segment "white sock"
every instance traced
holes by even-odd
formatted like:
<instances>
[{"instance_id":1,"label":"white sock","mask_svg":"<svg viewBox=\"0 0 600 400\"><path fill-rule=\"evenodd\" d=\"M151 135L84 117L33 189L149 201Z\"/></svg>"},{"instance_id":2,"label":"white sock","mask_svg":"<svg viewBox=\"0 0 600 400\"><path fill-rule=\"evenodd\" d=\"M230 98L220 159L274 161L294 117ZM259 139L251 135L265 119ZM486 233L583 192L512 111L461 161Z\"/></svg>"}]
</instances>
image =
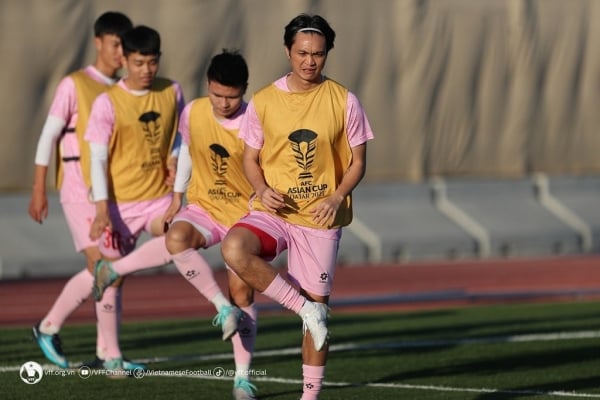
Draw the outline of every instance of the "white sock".
<instances>
[{"instance_id":1,"label":"white sock","mask_svg":"<svg viewBox=\"0 0 600 400\"><path fill-rule=\"evenodd\" d=\"M209 300L214 304L217 310L218 311L219 311L225 306L231 306L231 303L226 299L222 293L219 293Z\"/></svg>"},{"instance_id":2,"label":"white sock","mask_svg":"<svg viewBox=\"0 0 600 400\"><path fill-rule=\"evenodd\" d=\"M235 376L236 379L243 379L248 380L249 376L249 365L236 365L236 369Z\"/></svg>"}]
</instances>

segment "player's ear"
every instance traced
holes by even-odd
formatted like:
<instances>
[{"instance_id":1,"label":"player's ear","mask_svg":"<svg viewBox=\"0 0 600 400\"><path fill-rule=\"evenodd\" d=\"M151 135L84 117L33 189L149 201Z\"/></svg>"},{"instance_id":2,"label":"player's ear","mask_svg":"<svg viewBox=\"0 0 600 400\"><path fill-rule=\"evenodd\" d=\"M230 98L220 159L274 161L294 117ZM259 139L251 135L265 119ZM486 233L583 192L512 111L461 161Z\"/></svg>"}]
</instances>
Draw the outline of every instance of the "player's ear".
<instances>
[{"instance_id":1,"label":"player's ear","mask_svg":"<svg viewBox=\"0 0 600 400\"><path fill-rule=\"evenodd\" d=\"M94 45L97 52L100 52L102 47L102 38L100 37L95 37L94 40Z\"/></svg>"},{"instance_id":2,"label":"player's ear","mask_svg":"<svg viewBox=\"0 0 600 400\"><path fill-rule=\"evenodd\" d=\"M123 68L128 69L127 58L125 55L121 54L121 64Z\"/></svg>"}]
</instances>

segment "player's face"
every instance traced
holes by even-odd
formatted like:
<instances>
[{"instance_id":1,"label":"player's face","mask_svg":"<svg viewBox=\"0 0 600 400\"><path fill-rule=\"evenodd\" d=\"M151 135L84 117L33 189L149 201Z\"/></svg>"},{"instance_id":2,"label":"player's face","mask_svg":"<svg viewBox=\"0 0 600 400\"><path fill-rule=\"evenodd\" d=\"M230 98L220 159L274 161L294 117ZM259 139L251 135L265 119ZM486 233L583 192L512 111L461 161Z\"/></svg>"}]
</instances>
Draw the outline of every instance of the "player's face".
<instances>
[{"instance_id":1,"label":"player's face","mask_svg":"<svg viewBox=\"0 0 600 400\"><path fill-rule=\"evenodd\" d=\"M314 83L321 83L321 73L324 67L327 58L325 37L317 33L303 32L298 32L295 37L294 42L289 50L286 47L286 52L289 58L293 75L305 82Z\"/></svg>"},{"instance_id":2,"label":"player's face","mask_svg":"<svg viewBox=\"0 0 600 400\"><path fill-rule=\"evenodd\" d=\"M237 112L242 104L244 92L244 88L226 86L211 80L208 84L208 96L212 106L213 112L217 118L229 118Z\"/></svg>"},{"instance_id":3,"label":"player's face","mask_svg":"<svg viewBox=\"0 0 600 400\"><path fill-rule=\"evenodd\" d=\"M97 67L104 73L112 77L122 66L122 52L121 41L118 35L112 34L106 34L95 38L95 44L97 52Z\"/></svg>"},{"instance_id":4,"label":"player's face","mask_svg":"<svg viewBox=\"0 0 600 400\"><path fill-rule=\"evenodd\" d=\"M133 90L141 90L150 89L159 69L160 55L143 55L136 52L123 57L123 65L127 70L127 76L125 81L128 87Z\"/></svg>"}]
</instances>

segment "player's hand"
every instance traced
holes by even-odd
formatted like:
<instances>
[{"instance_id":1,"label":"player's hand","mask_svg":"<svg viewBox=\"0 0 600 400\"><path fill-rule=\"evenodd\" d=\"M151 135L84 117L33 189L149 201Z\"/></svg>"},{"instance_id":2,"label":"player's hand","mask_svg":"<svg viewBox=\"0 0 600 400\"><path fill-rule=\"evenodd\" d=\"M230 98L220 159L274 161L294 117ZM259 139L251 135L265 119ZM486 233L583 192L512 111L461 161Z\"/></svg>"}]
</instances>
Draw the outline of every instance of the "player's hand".
<instances>
[{"instance_id":1,"label":"player's hand","mask_svg":"<svg viewBox=\"0 0 600 400\"><path fill-rule=\"evenodd\" d=\"M166 166L167 168L167 176L165 180L165 184L170 187L173 187L175 182L176 175L177 169L177 160L179 160L175 157L171 157L167 162Z\"/></svg>"},{"instance_id":2,"label":"player's hand","mask_svg":"<svg viewBox=\"0 0 600 400\"><path fill-rule=\"evenodd\" d=\"M323 226L328 226L332 224L334 220L340 205L343 200L344 199L339 196L332 195L322 200L315 208L310 211L313 217L313 222L318 225Z\"/></svg>"},{"instance_id":3,"label":"player's hand","mask_svg":"<svg viewBox=\"0 0 600 400\"><path fill-rule=\"evenodd\" d=\"M32 194L29 205L28 212L31 218L36 222L40 224L47 218L48 214L48 202L46 194L44 193L34 191Z\"/></svg>"},{"instance_id":4,"label":"player's hand","mask_svg":"<svg viewBox=\"0 0 600 400\"><path fill-rule=\"evenodd\" d=\"M163 215L161 223L164 228L164 232L166 232L173 219L178 212L181 208L182 201L176 196L174 196L169 206Z\"/></svg>"},{"instance_id":5,"label":"player's hand","mask_svg":"<svg viewBox=\"0 0 600 400\"><path fill-rule=\"evenodd\" d=\"M285 200L284 196L280 193L269 187L266 187L261 193L257 193L257 195L264 207L269 211L274 213L286 206Z\"/></svg>"},{"instance_id":6,"label":"player's hand","mask_svg":"<svg viewBox=\"0 0 600 400\"><path fill-rule=\"evenodd\" d=\"M94 241L100 239L105 230L108 230L109 233L112 233L113 227L112 222L107 214L101 213L97 213L91 225L89 235L90 239Z\"/></svg>"}]
</instances>

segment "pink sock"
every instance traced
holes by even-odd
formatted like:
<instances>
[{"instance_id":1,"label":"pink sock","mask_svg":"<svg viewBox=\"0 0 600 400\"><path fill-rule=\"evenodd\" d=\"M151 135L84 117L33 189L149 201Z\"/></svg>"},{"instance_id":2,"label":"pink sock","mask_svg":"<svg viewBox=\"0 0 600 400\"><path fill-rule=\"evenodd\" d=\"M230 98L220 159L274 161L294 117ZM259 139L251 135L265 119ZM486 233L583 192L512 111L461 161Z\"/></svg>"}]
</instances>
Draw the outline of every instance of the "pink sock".
<instances>
[{"instance_id":1,"label":"pink sock","mask_svg":"<svg viewBox=\"0 0 600 400\"><path fill-rule=\"evenodd\" d=\"M172 257L167 250L164 236L160 236L149 240L136 249L131 253L124 257L116 261L112 262L113 269L120 275L125 275L142 270L161 266L171 261Z\"/></svg>"},{"instance_id":2,"label":"pink sock","mask_svg":"<svg viewBox=\"0 0 600 400\"><path fill-rule=\"evenodd\" d=\"M242 317L238 324L238 331L231 339L233 347L234 359L236 367L236 375L248 379L248 370L251 363L256 337L257 327L257 311L255 305L253 304L249 306L241 308L242 312Z\"/></svg>"},{"instance_id":3,"label":"pink sock","mask_svg":"<svg viewBox=\"0 0 600 400\"><path fill-rule=\"evenodd\" d=\"M317 400L319 395L324 377L325 370L325 366L316 366L302 365L303 373L303 394L300 400Z\"/></svg>"},{"instance_id":4,"label":"pink sock","mask_svg":"<svg viewBox=\"0 0 600 400\"><path fill-rule=\"evenodd\" d=\"M106 347L104 339L101 332L100 324L97 320L97 333L96 352L96 356L102 360L106 359Z\"/></svg>"},{"instance_id":5,"label":"pink sock","mask_svg":"<svg viewBox=\"0 0 600 400\"><path fill-rule=\"evenodd\" d=\"M285 307L297 313L299 313L306 299L293 287L278 274L265 290L263 294L281 304Z\"/></svg>"},{"instance_id":6,"label":"pink sock","mask_svg":"<svg viewBox=\"0 0 600 400\"><path fill-rule=\"evenodd\" d=\"M86 268L72 277L65 285L62 291L56 300L48 313L42 321L40 325L40 330L46 334L53 334L58 333L62 325L69 315L89 297L92 291L93 277Z\"/></svg>"},{"instance_id":7,"label":"pink sock","mask_svg":"<svg viewBox=\"0 0 600 400\"><path fill-rule=\"evenodd\" d=\"M212 269L196 249L187 249L180 253L174 254L172 258L180 274L204 296L209 300L211 300L217 295L221 293L221 289L215 281Z\"/></svg>"},{"instance_id":8,"label":"pink sock","mask_svg":"<svg viewBox=\"0 0 600 400\"><path fill-rule=\"evenodd\" d=\"M119 345L119 333L121 302L121 288L109 287L104 292L101 302L96 302L96 310L98 325L104 341L105 349L104 359L109 360L122 357Z\"/></svg>"}]
</instances>

